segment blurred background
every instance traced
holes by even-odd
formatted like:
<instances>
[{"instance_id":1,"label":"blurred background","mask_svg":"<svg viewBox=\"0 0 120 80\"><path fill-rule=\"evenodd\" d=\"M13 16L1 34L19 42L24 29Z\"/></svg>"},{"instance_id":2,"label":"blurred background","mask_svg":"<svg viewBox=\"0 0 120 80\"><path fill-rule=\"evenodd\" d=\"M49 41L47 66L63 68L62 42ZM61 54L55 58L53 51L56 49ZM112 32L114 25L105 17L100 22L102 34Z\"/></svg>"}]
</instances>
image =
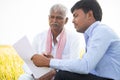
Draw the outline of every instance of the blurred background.
<instances>
[{"instance_id":1,"label":"blurred background","mask_svg":"<svg viewBox=\"0 0 120 80\"><path fill-rule=\"evenodd\" d=\"M11 45L15 43L18 40L25 35L29 37L30 42L32 42L34 36L40 32L41 32L49 28L48 21L49 10L52 5L57 3L61 3L65 5L68 9L68 14L69 20L65 27L69 29L70 30L75 31L74 27L72 23L72 15L70 11L71 8L76 1L79 1L77 0L41 0L43 1L39 0L0 0L0 45ZM120 2L119 0L98 0L103 10L103 17L102 22L108 25L115 30L115 31L119 36L120 34L120 28L119 30L120 24L119 20L120 18L120 8L119 10L120 4L119 6Z\"/></svg>"}]
</instances>

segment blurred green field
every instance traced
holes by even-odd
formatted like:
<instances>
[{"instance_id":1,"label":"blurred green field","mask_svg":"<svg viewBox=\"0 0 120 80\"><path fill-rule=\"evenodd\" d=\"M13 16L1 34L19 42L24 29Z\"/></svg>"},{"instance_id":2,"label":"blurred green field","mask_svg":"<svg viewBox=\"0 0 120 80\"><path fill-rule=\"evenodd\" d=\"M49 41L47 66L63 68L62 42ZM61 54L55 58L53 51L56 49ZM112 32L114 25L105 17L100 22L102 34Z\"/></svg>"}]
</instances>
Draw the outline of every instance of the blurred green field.
<instances>
[{"instance_id":1,"label":"blurred green field","mask_svg":"<svg viewBox=\"0 0 120 80\"><path fill-rule=\"evenodd\" d=\"M22 74L24 73L22 69L23 62L22 59L21 59L13 48L12 46L6 45L0 45L0 80L18 80L18 77Z\"/></svg>"}]
</instances>

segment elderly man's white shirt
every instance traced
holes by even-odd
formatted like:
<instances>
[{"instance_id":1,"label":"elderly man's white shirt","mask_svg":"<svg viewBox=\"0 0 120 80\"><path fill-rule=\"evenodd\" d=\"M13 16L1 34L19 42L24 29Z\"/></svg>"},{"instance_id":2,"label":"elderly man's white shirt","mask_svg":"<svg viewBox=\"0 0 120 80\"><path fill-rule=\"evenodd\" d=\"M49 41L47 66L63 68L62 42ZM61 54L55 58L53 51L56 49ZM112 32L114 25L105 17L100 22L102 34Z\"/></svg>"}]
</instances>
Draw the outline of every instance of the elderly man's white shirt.
<instances>
[{"instance_id":1,"label":"elderly man's white shirt","mask_svg":"<svg viewBox=\"0 0 120 80\"><path fill-rule=\"evenodd\" d=\"M81 49L85 48L84 47L84 39L82 35L83 34L80 34L76 32L71 32L67 30L66 31L66 35L67 35L65 47L62 54L62 58L66 59L70 58L68 59L73 58L73 59L76 58L80 58L80 53ZM33 46L34 48L37 52L37 53L41 54L41 53L45 52L46 46L47 35L47 31L44 32L39 34L35 37L35 38L33 42ZM54 57L56 53L57 43L55 46L53 42L52 41L52 54ZM60 36L58 36L57 39L58 42Z\"/></svg>"}]
</instances>

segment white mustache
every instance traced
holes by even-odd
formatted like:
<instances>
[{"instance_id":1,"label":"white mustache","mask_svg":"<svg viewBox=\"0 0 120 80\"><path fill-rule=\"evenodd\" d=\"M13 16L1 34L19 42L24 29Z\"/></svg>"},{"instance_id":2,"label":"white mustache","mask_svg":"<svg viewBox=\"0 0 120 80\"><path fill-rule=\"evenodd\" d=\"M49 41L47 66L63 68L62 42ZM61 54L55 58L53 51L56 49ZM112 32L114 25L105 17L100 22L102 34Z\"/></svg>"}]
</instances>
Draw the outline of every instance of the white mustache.
<instances>
[{"instance_id":1,"label":"white mustache","mask_svg":"<svg viewBox=\"0 0 120 80\"><path fill-rule=\"evenodd\" d=\"M58 27L58 23L53 23L50 25L57 27Z\"/></svg>"}]
</instances>

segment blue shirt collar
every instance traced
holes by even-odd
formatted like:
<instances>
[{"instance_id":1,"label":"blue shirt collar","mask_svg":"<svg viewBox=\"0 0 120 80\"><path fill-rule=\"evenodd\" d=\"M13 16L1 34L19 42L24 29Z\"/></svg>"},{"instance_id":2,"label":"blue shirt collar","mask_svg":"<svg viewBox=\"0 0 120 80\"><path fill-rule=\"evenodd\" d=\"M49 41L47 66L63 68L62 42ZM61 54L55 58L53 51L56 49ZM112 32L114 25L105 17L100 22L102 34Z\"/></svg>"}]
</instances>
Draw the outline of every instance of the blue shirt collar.
<instances>
[{"instance_id":1,"label":"blue shirt collar","mask_svg":"<svg viewBox=\"0 0 120 80\"><path fill-rule=\"evenodd\" d=\"M98 21L94 22L92 25L91 24L88 28L84 33L84 35L90 36L92 32L97 26L98 25L100 24L100 21Z\"/></svg>"}]
</instances>

